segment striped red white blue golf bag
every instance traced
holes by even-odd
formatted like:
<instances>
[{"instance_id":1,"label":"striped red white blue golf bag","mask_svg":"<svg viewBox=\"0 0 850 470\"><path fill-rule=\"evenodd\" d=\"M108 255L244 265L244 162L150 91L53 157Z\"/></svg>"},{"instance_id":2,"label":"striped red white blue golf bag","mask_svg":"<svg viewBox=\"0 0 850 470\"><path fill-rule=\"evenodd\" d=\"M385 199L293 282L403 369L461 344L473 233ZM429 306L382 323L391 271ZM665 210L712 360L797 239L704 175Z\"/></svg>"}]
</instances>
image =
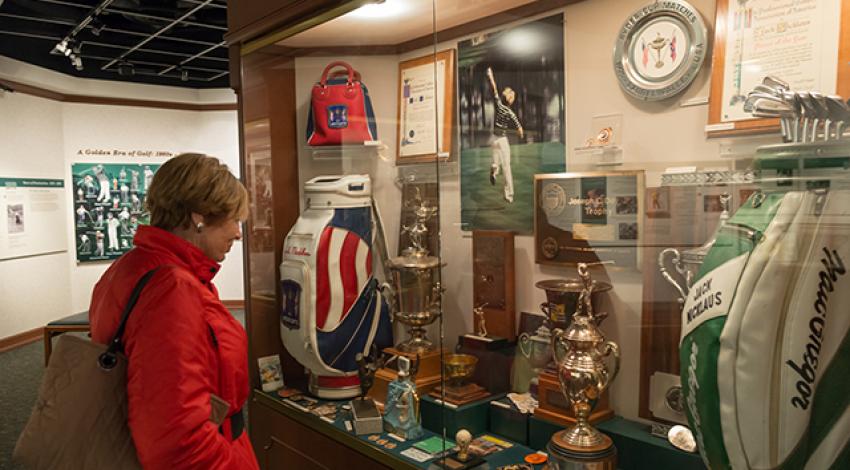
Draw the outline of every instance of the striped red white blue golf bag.
<instances>
[{"instance_id":1,"label":"striped red white blue golf bag","mask_svg":"<svg viewBox=\"0 0 850 470\"><path fill-rule=\"evenodd\" d=\"M336 399L352 398L360 394L355 357L357 353L367 354L374 343L380 349L392 345L392 331L388 303L380 292L378 281L373 274L373 228L371 208L371 187L368 175L325 176L312 179L305 184L306 208L285 239L281 267L281 297L280 330L283 343L289 353L310 371L310 392L321 398Z\"/></svg>"}]
</instances>

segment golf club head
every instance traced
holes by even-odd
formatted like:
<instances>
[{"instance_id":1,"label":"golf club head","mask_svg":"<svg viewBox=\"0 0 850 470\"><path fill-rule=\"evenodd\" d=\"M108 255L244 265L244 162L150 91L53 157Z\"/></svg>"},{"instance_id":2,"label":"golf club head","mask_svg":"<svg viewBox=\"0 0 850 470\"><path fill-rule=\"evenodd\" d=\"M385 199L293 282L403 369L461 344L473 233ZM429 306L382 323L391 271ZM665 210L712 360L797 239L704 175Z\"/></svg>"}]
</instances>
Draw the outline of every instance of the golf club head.
<instances>
[{"instance_id":1,"label":"golf club head","mask_svg":"<svg viewBox=\"0 0 850 470\"><path fill-rule=\"evenodd\" d=\"M745 112L753 112L753 103L760 99L765 99L774 100L778 102L782 102L784 100L782 98L773 94L755 91L749 93L748 97L744 103L743 108Z\"/></svg>"},{"instance_id":2,"label":"golf club head","mask_svg":"<svg viewBox=\"0 0 850 470\"><path fill-rule=\"evenodd\" d=\"M804 111L803 110L802 104L797 95L791 91L784 91L782 95L783 99L784 100L791 105L795 112L791 125L791 140L799 143L801 134L801 126L803 122L802 116Z\"/></svg>"},{"instance_id":3,"label":"golf club head","mask_svg":"<svg viewBox=\"0 0 850 470\"><path fill-rule=\"evenodd\" d=\"M832 120L835 124L835 130L834 135L836 139L842 138L843 130L847 123L850 122L850 107L839 95L830 95L825 98L827 107L829 111Z\"/></svg>"},{"instance_id":4,"label":"golf club head","mask_svg":"<svg viewBox=\"0 0 850 470\"><path fill-rule=\"evenodd\" d=\"M755 98L752 104L753 110L762 113L773 113L777 116L792 117L796 115L796 112L791 104L784 101L766 97Z\"/></svg>"},{"instance_id":5,"label":"golf club head","mask_svg":"<svg viewBox=\"0 0 850 470\"><path fill-rule=\"evenodd\" d=\"M773 88L780 88L783 90L790 90L790 85L786 82L778 77L772 76L767 76L763 79L762 84Z\"/></svg>"},{"instance_id":6,"label":"golf club head","mask_svg":"<svg viewBox=\"0 0 850 470\"><path fill-rule=\"evenodd\" d=\"M831 116L827 106L825 97L820 93L812 90L809 94L811 99L811 103L819 122L823 124L823 136L824 140L829 140L829 136L831 121ZM816 140L818 132L817 125L812 130L812 141Z\"/></svg>"},{"instance_id":7,"label":"golf club head","mask_svg":"<svg viewBox=\"0 0 850 470\"><path fill-rule=\"evenodd\" d=\"M808 92L797 92L796 95L801 106L803 121L799 142L808 142L811 131L811 129L815 127L817 123L817 111L812 104L812 98Z\"/></svg>"},{"instance_id":8,"label":"golf club head","mask_svg":"<svg viewBox=\"0 0 850 470\"><path fill-rule=\"evenodd\" d=\"M770 94L776 96L781 96L783 89L766 86L767 85L758 84L752 89L751 94L755 92Z\"/></svg>"}]
</instances>

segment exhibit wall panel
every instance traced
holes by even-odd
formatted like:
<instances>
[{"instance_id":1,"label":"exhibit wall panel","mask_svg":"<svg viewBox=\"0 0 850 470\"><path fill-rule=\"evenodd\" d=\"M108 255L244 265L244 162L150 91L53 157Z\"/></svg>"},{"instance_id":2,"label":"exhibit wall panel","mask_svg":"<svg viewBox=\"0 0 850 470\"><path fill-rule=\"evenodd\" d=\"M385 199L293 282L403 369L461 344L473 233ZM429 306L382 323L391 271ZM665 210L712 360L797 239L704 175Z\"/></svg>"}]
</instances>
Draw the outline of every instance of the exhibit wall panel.
<instances>
[{"instance_id":1,"label":"exhibit wall panel","mask_svg":"<svg viewBox=\"0 0 850 470\"><path fill-rule=\"evenodd\" d=\"M168 159L163 157L124 157L85 155L85 149L167 152L198 152L216 156L229 166L235 175L239 177L237 116L235 111L200 112L133 107L65 103L63 113L65 179L70 182L71 163L163 163ZM71 255L69 263L72 281L70 304L75 312L88 309L94 284L109 266L109 262L78 264ZM239 300L243 298L241 242L236 242L215 280L222 300ZM69 247L74 247L75 232L68 226ZM69 201L68 213L73 210Z\"/></svg>"},{"instance_id":2,"label":"exhibit wall panel","mask_svg":"<svg viewBox=\"0 0 850 470\"><path fill-rule=\"evenodd\" d=\"M50 179L62 179L66 173L63 157L62 104L52 100L14 93L0 93L0 153L0 177ZM52 320L69 314L67 303L70 296L70 275L66 267L72 254L67 252L0 260L0 339L37 328ZM55 230L64 230L69 221L67 217L56 221Z\"/></svg>"}]
</instances>

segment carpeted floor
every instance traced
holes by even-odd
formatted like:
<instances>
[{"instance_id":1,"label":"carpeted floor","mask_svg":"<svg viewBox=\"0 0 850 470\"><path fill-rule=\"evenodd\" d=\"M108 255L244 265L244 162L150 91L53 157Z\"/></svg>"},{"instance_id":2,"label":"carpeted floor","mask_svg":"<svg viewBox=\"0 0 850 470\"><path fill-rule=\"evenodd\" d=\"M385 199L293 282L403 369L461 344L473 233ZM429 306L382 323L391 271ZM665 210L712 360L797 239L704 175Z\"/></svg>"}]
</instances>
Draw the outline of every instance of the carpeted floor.
<instances>
[{"instance_id":1,"label":"carpeted floor","mask_svg":"<svg viewBox=\"0 0 850 470\"><path fill-rule=\"evenodd\" d=\"M11 462L11 457L16 441L28 418L32 407L35 401L44 368L44 359L43 345L42 341L38 341L0 354L0 470L24 470L22 467ZM233 315L244 325L244 310L232 310Z\"/></svg>"}]
</instances>

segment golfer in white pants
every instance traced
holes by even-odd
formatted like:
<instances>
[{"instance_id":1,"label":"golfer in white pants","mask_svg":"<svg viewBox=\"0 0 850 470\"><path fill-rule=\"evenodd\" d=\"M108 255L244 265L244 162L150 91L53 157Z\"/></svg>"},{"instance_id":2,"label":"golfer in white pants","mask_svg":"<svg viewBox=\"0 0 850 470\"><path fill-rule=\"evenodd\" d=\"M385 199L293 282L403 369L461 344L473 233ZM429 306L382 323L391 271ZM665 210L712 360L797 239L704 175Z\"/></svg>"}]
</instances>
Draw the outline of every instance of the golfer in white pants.
<instances>
[{"instance_id":1,"label":"golfer in white pants","mask_svg":"<svg viewBox=\"0 0 850 470\"><path fill-rule=\"evenodd\" d=\"M504 199L509 203L513 203L514 193L511 165L511 156L510 143L508 137L515 129L520 140L524 137L523 128L516 115L510 107L515 101L516 93L509 87L504 87L500 96L493 74L492 69L488 67L487 74L495 98L494 139L491 145L492 151L492 161L490 173L490 181L493 186L501 169L504 174ZM501 102L503 97L506 103Z\"/></svg>"},{"instance_id":2,"label":"golfer in white pants","mask_svg":"<svg viewBox=\"0 0 850 470\"><path fill-rule=\"evenodd\" d=\"M97 198L97 202L105 201L103 202L109 201L110 191L109 180L102 167L98 166L94 168L94 172L96 176L99 183L100 190L99 194Z\"/></svg>"},{"instance_id":3,"label":"golfer in white pants","mask_svg":"<svg viewBox=\"0 0 850 470\"><path fill-rule=\"evenodd\" d=\"M113 217L112 213L108 213L107 219L107 229L109 241L108 249L118 251L119 249L118 232L118 228L120 224L119 220Z\"/></svg>"}]
</instances>

